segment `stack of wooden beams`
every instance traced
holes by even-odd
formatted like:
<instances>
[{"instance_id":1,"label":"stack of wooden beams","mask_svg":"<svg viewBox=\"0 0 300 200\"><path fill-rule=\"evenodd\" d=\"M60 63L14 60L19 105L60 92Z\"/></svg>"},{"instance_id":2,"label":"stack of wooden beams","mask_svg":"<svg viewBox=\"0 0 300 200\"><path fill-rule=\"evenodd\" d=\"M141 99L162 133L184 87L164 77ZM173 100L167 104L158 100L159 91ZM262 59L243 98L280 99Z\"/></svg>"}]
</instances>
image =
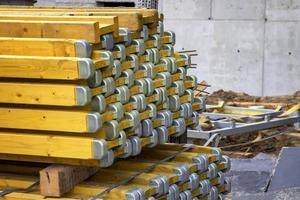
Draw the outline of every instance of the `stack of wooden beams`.
<instances>
[{"instance_id":1,"label":"stack of wooden beams","mask_svg":"<svg viewBox=\"0 0 300 200\"><path fill-rule=\"evenodd\" d=\"M189 127L197 126L199 122L199 113L204 109L205 105L202 99L194 96L193 91L197 86L196 76L187 76L187 70L191 65L191 59L189 55L174 52L175 33L163 30L163 18L156 10L115 8L89 8L85 9L69 8L0 7L0 189L0 197L7 199L41 199L45 196L62 197L66 199L180 199L205 199L212 200L223 199L223 194L230 190L230 182L223 175L230 167L229 159L222 156L218 149L194 146L182 152L183 146L166 144L170 138L177 138L183 135ZM129 177L131 180L120 185L116 184ZM160 162L172 154L172 159ZM111 187L112 191L98 195ZM40 179L40 184L33 184ZM30 186L35 186L40 185L40 189Z\"/></svg>"},{"instance_id":2,"label":"stack of wooden beams","mask_svg":"<svg viewBox=\"0 0 300 200\"><path fill-rule=\"evenodd\" d=\"M62 167L56 165L55 169L50 167L43 169L44 166L36 165L15 165L12 163L4 163L0 164L0 182L0 190L11 189L20 189L6 195L4 199L42 199L46 198L41 194L61 196L61 192L69 191L61 197L66 200L85 199L127 199L142 200L146 199L150 200L155 199L163 200L170 199L174 200L185 199L221 200L225 198L224 194L230 191L230 180L224 176L224 172L228 171L230 167L230 161L226 156L222 156L220 150L213 148L195 146L187 151L177 155L171 160L155 165L152 169L136 175L136 172L143 170L155 164L164 158L174 154L186 147L172 144L168 145L160 145L153 149L145 148L142 154L135 158L119 161L109 168L101 169L88 179L81 183L76 185L72 190L69 190L70 180L61 181L59 185L43 188L48 182L55 181L52 179L66 179L67 175L70 171L64 171ZM38 184L29 191L19 190L33 185L39 181L39 170L41 178L41 189L39 189ZM80 174L72 178L73 181L84 175ZM124 182L128 177L132 177L129 182ZM123 181L122 185L115 187L114 186ZM110 191L106 193L108 187Z\"/></svg>"},{"instance_id":3,"label":"stack of wooden beams","mask_svg":"<svg viewBox=\"0 0 300 200\"><path fill-rule=\"evenodd\" d=\"M175 33L163 31L163 24L156 10L138 9L115 9L97 8L85 9L16 7L6 8L0 7L0 104L0 158L70 164L94 162L103 167L111 166L116 158L123 158L138 155L143 147L152 147L167 142L169 137L177 137L183 134L188 126L198 125L198 112L202 107L201 99L194 97L192 89L198 84L195 77L186 75L190 62L190 57L186 54L174 53Z\"/></svg>"}]
</instances>

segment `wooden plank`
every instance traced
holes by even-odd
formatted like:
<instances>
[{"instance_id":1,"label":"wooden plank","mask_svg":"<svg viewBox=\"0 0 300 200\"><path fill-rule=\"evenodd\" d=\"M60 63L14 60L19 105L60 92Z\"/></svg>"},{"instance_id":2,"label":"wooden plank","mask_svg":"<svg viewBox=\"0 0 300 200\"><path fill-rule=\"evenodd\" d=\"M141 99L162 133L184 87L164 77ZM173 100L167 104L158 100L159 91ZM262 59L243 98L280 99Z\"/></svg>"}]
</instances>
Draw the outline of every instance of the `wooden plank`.
<instances>
[{"instance_id":1,"label":"wooden plank","mask_svg":"<svg viewBox=\"0 0 300 200\"><path fill-rule=\"evenodd\" d=\"M25 134L21 134L1 131L0 134L0 153L5 154L26 155L35 156L54 157L61 158L84 159L94 159L93 143L94 139L90 138L73 137L61 136L49 135Z\"/></svg>"},{"instance_id":2,"label":"wooden plank","mask_svg":"<svg viewBox=\"0 0 300 200\"><path fill-rule=\"evenodd\" d=\"M59 164L72 165L86 166L90 166L99 167L101 163L100 164L100 160L88 159L84 159L64 158L55 157L43 156L35 156L27 155L21 154L23 155L13 154L6 154L0 153L0 158L1 160L18 161L23 161L39 163Z\"/></svg>"},{"instance_id":3,"label":"wooden plank","mask_svg":"<svg viewBox=\"0 0 300 200\"><path fill-rule=\"evenodd\" d=\"M77 111L79 112L73 111L54 110L46 109L30 109L14 108L10 108L0 107L0 127L3 128L24 129L35 130L58 131L64 132L87 133L87 132L96 131L96 129L100 128L98 121L93 120L89 120L89 112ZM95 125L95 131L93 128Z\"/></svg>"},{"instance_id":4,"label":"wooden plank","mask_svg":"<svg viewBox=\"0 0 300 200\"><path fill-rule=\"evenodd\" d=\"M92 167L73 166L67 165L56 165L54 164L40 171L40 191L42 195L50 197L60 197L71 190L78 184L85 180L94 174L98 171L98 168Z\"/></svg>"},{"instance_id":5,"label":"wooden plank","mask_svg":"<svg viewBox=\"0 0 300 200\"><path fill-rule=\"evenodd\" d=\"M70 58L54 57L18 56L0 55L0 77L13 78L21 78L44 79L48 79L71 80L88 79L92 75L95 70L93 64L90 64L89 59ZM86 72L90 71L91 72L86 74L79 71L81 67L85 69ZM27 50L25 48L19 52Z\"/></svg>"},{"instance_id":6,"label":"wooden plank","mask_svg":"<svg viewBox=\"0 0 300 200\"><path fill-rule=\"evenodd\" d=\"M10 15L12 14L6 15L1 15L1 12L0 14L0 20L10 20L41 21L60 21L81 22L97 22L99 23L99 27L102 34L107 34L112 32L111 29L106 29L107 25L108 25L113 28L112 29L115 37L119 37L119 30L118 17L114 16L60 16L42 15L41 17L41 13L37 13L40 15L36 15L29 13L31 15L21 15L21 13L16 13L16 15Z\"/></svg>"},{"instance_id":7,"label":"wooden plank","mask_svg":"<svg viewBox=\"0 0 300 200\"><path fill-rule=\"evenodd\" d=\"M18 38L0 37L0 55L8 55L31 56L40 56L63 57L90 57L90 54L88 52L89 48L89 44L81 40L61 39L55 39L23 38Z\"/></svg>"},{"instance_id":8,"label":"wooden plank","mask_svg":"<svg viewBox=\"0 0 300 200\"><path fill-rule=\"evenodd\" d=\"M73 106L84 105L88 104L91 100L87 93L82 95L77 89L87 89L89 88L70 84L46 84L32 83L4 82L0 82L0 103L23 104L45 105L68 106Z\"/></svg>"},{"instance_id":9,"label":"wooden plank","mask_svg":"<svg viewBox=\"0 0 300 200\"><path fill-rule=\"evenodd\" d=\"M0 14L3 15L39 15L43 14L41 15L62 16L94 16L101 17L105 16L110 17L108 16L118 17L118 25L121 27L125 27L129 29L131 31L140 31L142 30L143 22L143 16L141 13L131 12L124 12L110 11L110 12L94 10L74 10L67 9L69 10L63 9L49 9L51 10L43 9L34 10L36 9L31 9L29 10L23 10L22 12L18 11L6 11L0 10Z\"/></svg>"},{"instance_id":10,"label":"wooden plank","mask_svg":"<svg viewBox=\"0 0 300 200\"><path fill-rule=\"evenodd\" d=\"M83 12L116 12L120 13L129 12L133 12L141 14L143 16L145 25L146 24L153 24L153 27L157 26L160 17L158 11L155 9L143 9L139 8L119 7L118 8L114 7L115 8L99 7L80 8L76 7L26 7L22 6L20 7L0 7L1 12L2 11L30 11L40 11L55 12L58 10L70 11Z\"/></svg>"},{"instance_id":11,"label":"wooden plank","mask_svg":"<svg viewBox=\"0 0 300 200\"><path fill-rule=\"evenodd\" d=\"M100 35L101 35L99 27L99 23L95 22L78 22L58 21L60 22L54 21L33 21L11 20L0 20L0 37L16 37L39 38L49 38L72 39L82 39L86 40L91 43L100 43Z\"/></svg>"}]
</instances>

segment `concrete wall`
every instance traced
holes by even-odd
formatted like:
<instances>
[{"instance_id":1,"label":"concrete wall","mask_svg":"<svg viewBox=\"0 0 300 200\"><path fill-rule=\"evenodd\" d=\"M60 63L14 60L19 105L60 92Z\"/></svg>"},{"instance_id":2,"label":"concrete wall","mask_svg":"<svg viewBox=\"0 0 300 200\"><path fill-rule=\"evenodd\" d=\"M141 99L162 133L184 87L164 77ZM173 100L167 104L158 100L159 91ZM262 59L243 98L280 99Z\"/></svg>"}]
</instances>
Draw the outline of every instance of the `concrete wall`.
<instances>
[{"instance_id":1,"label":"concrete wall","mask_svg":"<svg viewBox=\"0 0 300 200\"><path fill-rule=\"evenodd\" d=\"M212 86L211 90L224 89L245 92L254 95L264 96L271 95L280 95L289 94L300 89L300 0L160 0L159 10L165 14L165 29L174 30L177 35L177 42L176 46L177 50L198 50L199 57L193 57L193 62L198 64L197 69L190 70L190 74L196 74L200 80L206 79Z\"/></svg>"}]
</instances>

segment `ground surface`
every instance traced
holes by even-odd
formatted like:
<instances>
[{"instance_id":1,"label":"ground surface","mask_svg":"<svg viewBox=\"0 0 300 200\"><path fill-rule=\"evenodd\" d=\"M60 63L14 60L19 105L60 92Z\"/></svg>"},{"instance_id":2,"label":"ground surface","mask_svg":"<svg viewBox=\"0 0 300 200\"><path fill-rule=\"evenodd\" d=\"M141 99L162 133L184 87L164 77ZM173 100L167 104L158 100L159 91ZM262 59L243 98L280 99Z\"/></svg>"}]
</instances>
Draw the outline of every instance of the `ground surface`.
<instances>
[{"instance_id":1,"label":"ground surface","mask_svg":"<svg viewBox=\"0 0 300 200\"><path fill-rule=\"evenodd\" d=\"M220 145L223 149L230 157L243 158L255 157L259 153L265 153L273 155L278 155L282 147L286 146L291 147L300 147L300 132L295 130L291 127L281 127L279 128L262 131L258 133L253 133L245 134L241 136L236 136L224 138L221 142ZM270 108L275 107L278 105L282 105L285 110L300 102L300 91L294 93L294 94L286 96L262 97L251 96L245 93L238 93L231 91L227 91L219 90L206 97L207 104L216 104L220 101L224 101L228 104L232 104L242 102L252 103L263 104ZM290 133L282 135L263 141L259 142L255 142L251 143L254 140L259 140L277 132L286 132L286 131ZM250 142L250 144L244 144Z\"/></svg>"}]
</instances>

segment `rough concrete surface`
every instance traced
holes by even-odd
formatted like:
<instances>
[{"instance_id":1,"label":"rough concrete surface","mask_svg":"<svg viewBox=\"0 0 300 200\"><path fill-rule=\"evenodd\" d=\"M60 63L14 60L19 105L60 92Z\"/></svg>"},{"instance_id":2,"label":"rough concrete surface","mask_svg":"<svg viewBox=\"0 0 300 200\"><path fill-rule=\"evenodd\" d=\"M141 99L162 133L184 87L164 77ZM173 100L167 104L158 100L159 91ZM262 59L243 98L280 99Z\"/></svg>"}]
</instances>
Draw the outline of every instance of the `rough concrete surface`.
<instances>
[{"instance_id":1,"label":"rough concrete surface","mask_svg":"<svg viewBox=\"0 0 300 200\"><path fill-rule=\"evenodd\" d=\"M212 0L212 18L214 19L231 20L229 19L240 20L251 20L264 19L265 15L265 1L263 0L225 0L227 1L221 0Z\"/></svg>"},{"instance_id":2,"label":"rough concrete surface","mask_svg":"<svg viewBox=\"0 0 300 200\"><path fill-rule=\"evenodd\" d=\"M196 74L199 80L205 80L212 85L211 92L222 88L226 90L233 90L259 96L274 95L288 95L300 89L300 76L299 57L300 47L299 43L300 39L299 29L300 11L300 0L212 0L208 1L200 0L164 0L160 5L160 10L165 14L166 26L166 30L175 30L177 37L177 49L198 50L199 57L193 58L193 62L198 64L197 70L190 70L190 74ZM211 20L207 20L207 16L212 16Z\"/></svg>"},{"instance_id":3,"label":"rough concrete surface","mask_svg":"<svg viewBox=\"0 0 300 200\"><path fill-rule=\"evenodd\" d=\"M264 86L263 90L265 95L281 95L283 91L290 94L300 89L300 25L300 21L298 22L270 22L266 23L265 55L264 66Z\"/></svg>"}]
</instances>

